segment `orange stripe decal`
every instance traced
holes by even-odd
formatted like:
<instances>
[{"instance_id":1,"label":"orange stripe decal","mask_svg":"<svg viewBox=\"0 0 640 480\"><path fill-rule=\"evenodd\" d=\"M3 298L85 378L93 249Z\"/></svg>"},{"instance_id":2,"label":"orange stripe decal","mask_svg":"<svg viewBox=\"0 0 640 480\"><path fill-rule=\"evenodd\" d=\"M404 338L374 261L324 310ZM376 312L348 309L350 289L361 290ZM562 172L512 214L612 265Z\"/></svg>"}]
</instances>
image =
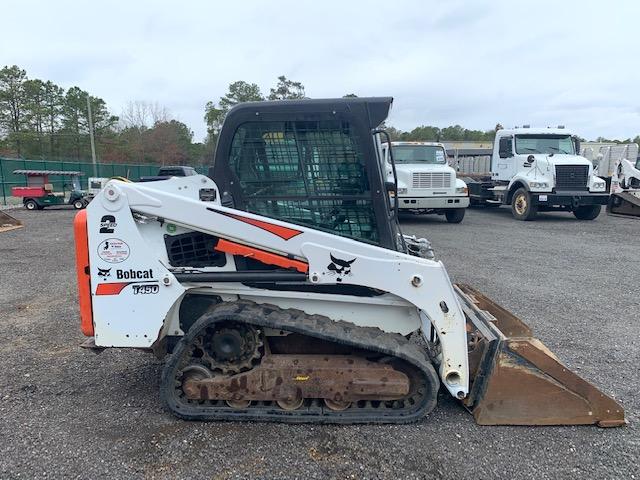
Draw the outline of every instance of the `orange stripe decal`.
<instances>
[{"instance_id":1,"label":"orange stripe decal","mask_svg":"<svg viewBox=\"0 0 640 480\"><path fill-rule=\"evenodd\" d=\"M216 250L234 255L238 255L246 257L252 258L266 264L279 266L285 268L293 268L303 273L308 273L308 264L302 261L291 259L284 256L258 249L226 240L220 239L215 248Z\"/></svg>"},{"instance_id":2,"label":"orange stripe decal","mask_svg":"<svg viewBox=\"0 0 640 480\"><path fill-rule=\"evenodd\" d=\"M252 219L231 213L222 212L209 208L209 210L214 211L221 214L260 228L269 232L285 240L289 240L294 237L302 233L302 231L269 223L261 220Z\"/></svg>"},{"instance_id":3,"label":"orange stripe decal","mask_svg":"<svg viewBox=\"0 0 640 480\"><path fill-rule=\"evenodd\" d=\"M75 252L76 256L76 271L78 287L78 293L81 324L81 331L86 336L94 336L94 331L92 311L91 289L89 265L88 232L87 234L87 213L84 209L77 213L74 219Z\"/></svg>"},{"instance_id":4,"label":"orange stripe decal","mask_svg":"<svg viewBox=\"0 0 640 480\"><path fill-rule=\"evenodd\" d=\"M130 284L130 282L118 282L116 283L103 283L98 285L96 291L96 295L118 295L126 286Z\"/></svg>"}]
</instances>

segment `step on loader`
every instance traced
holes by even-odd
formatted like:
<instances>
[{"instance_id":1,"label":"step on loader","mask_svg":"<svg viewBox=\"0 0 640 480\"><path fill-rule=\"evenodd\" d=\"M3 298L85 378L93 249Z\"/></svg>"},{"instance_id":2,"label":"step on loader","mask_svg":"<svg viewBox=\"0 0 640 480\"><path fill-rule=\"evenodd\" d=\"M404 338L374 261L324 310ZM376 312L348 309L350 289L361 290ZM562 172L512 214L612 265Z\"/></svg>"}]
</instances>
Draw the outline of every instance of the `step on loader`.
<instances>
[{"instance_id":1,"label":"step on loader","mask_svg":"<svg viewBox=\"0 0 640 480\"><path fill-rule=\"evenodd\" d=\"M97 351L112 347L144 348L166 359L159 386L162 401L176 417L193 420L239 420L332 423L403 423L419 420L434 409L441 385L484 425L625 424L623 409L617 402L567 369L517 318L470 287L452 284L442 263L434 260L427 240L402 235L390 196L397 186L387 181L380 154L381 140L389 140L380 128L392 104L391 97L245 103L231 109L224 122L209 176L199 175L143 184L111 180L74 222L82 333L90 337L84 346Z\"/></svg>"}]
</instances>

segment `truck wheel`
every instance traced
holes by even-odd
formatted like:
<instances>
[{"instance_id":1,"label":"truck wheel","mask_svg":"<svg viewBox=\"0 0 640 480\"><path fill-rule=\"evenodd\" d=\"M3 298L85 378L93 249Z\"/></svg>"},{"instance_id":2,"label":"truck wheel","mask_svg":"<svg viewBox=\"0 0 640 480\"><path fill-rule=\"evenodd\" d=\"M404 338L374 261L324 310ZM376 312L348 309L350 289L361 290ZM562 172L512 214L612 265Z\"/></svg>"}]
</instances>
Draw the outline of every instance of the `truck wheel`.
<instances>
[{"instance_id":1,"label":"truck wheel","mask_svg":"<svg viewBox=\"0 0 640 480\"><path fill-rule=\"evenodd\" d=\"M74 201L73 205L75 209L79 210L85 207L85 205L83 201L81 200L77 200L75 201Z\"/></svg>"},{"instance_id":2,"label":"truck wheel","mask_svg":"<svg viewBox=\"0 0 640 480\"><path fill-rule=\"evenodd\" d=\"M573 213L576 218L580 220L593 220L598 217L601 211L601 205L593 205L589 206L581 206L575 209Z\"/></svg>"},{"instance_id":3,"label":"truck wheel","mask_svg":"<svg viewBox=\"0 0 640 480\"><path fill-rule=\"evenodd\" d=\"M448 223L460 223L463 219L465 215L465 210L467 210L463 208L460 208L456 209L451 209L446 211L445 214L446 219Z\"/></svg>"},{"instance_id":4,"label":"truck wheel","mask_svg":"<svg viewBox=\"0 0 640 480\"><path fill-rule=\"evenodd\" d=\"M524 188L519 188L514 194L512 198L511 207L513 216L518 220L527 221L534 219L537 213L537 206L533 203L530 193Z\"/></svg>"},{"instance_id":5,"label":"truck wheel","mask_svg":"<svg viewBox=\"0 0 640 480\"><path fill-rule=\"evenodd\" d=\"M30 200L25 201L24 205L27 210L34 210L39 209L38 206L37 202L34 200L30 199Z\"/></svg>"}]
</instances>

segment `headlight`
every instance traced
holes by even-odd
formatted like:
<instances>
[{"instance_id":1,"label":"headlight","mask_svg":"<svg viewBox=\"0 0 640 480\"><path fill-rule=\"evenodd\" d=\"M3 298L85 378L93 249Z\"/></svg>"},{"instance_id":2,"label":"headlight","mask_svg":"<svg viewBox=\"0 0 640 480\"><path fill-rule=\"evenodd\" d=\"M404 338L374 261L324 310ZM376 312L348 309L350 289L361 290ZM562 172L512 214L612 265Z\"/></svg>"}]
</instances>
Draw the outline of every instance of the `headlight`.
<instances>
[{"instance_id":1,"label":"headlight","mask_svg":"<svg viewBox=\"0 0 640 480\"><path fill-rule=\"evenodd\" d=\"M407 192L407 188L399 188L398 187L397 192L399 195L402 194L406 194Z\"/></svg>"},{"instance_id":2,"label":"headlight","mask_svg":"<svg viewBox=\"0 0 640 480\"><path fill-rule=\"evenodd\" d=\"M604 191L606 187L606 183L602 181L598 181L593 183L593 190L600 190Z\"/></svg>"},{"instance_id":3,"label":"headlight","mask_svg":"<svg viewBox=\"0 0 640 480\"><path fill-rule=\"evenodd\" d=\"M459 194L467 194L468 192L468 188L466 187L457 187L456 189L456 193Z\"/></svg>"},{"instance_id":4,"label":"headlight","mask_svg":"<svg viewBox=\"0 0 640 480\"><path fill-rule=\"evenodd\" d=\"M533 188L548 188L549 186L550 185L546 182L530 182L530 187Z\"/></svg>"}]
</instances>

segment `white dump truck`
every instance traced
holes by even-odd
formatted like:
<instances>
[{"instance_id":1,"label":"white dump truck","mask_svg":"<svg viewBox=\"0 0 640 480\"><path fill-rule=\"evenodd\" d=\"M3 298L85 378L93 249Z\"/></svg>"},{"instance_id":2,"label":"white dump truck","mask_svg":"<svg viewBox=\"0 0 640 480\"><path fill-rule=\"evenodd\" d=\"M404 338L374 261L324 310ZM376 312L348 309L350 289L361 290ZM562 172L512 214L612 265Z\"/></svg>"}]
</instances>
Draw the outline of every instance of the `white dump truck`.
<instances>
[{"instance_id":1,"label":"white dump truck","mask_svg":"<svg viewBox=\"0 0 640 480\"><path fill-rule=\"evenodd\" d=\"M395 193L399 210L420 213L432 213L444 215L449 223L460 223L464 218L465 210L469 205L469 197L466 183L456 177L456 171L448 165L445 148L441 143L429 142L391 142L391 152L395 166L397 178L397 192ZM385 161L388 180L393 182L393 173L389 151L389 144L383 143L382 148Z\"/></svg>"},{"instance_id":2,"label":"white dump truck","mask_svg":"<svg viewBox=\"0 0 640 480\"><path fill-rule=\"evenodd\" d=\"M608 194L605 181L594 174L594 168L591 162L577 153L581 151L578 137L562 127L554 128L531 128L526 126L521 128L499 130L496 134L491 161L491 171L486 175L475 175L471 178L465 178L469 188L471 204L491 206L510 205L514 217L519 220L533 220L538 212L549 211L563 211L572 212L579 220L593 220L599 215L602 206L608 203Z\"/></svg>"}]
</instances>

